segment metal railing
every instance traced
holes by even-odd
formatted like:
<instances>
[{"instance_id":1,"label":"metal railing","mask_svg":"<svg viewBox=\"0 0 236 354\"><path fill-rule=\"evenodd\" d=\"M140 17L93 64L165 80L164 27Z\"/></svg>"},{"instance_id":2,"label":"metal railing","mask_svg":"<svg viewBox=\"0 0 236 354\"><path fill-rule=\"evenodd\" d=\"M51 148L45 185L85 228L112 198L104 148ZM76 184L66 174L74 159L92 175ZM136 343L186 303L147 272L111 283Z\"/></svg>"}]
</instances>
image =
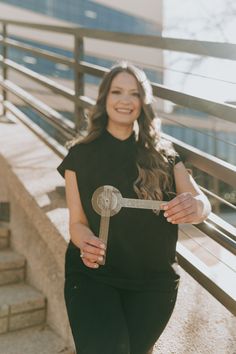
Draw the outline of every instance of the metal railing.
<instances>
[{"instance_id":1,"label":"metal railing","mask_svg":"<svg viewBox=\"0 0 236 354\"><path fill-rule=\"evenodd\" d=\"M0 19L2 26L2 34L0 41L2 48L2 54L0 60L2 67L2 77L0 77L0 85L3 91L2 100L4 112L9 111L17 117L33 131L61 157L65 157L66 149L44 131L33 123L26 115L7 98L11 93L38 113L67 140L73 138L84 127L84 110L91 107L94 103L92 98L85 96L85 73L100 78L109 69L84 61L84 39L89 38L118 43L176 51L227 59L236 60L236 44L230 44L167 38L155 36L137 35L82 28L71 26L55 26L6 20ZM236 107L232 105L202 98L175 90L156 83L152 83L154 95L162 99L170 101L179 105L200 111L232 123L236 123ZM164 137L173 142L175 147L188 163L234 187L236 186L236 169L233 165L163 133ZM45 31L52 33L62 33L72 36L73 42L72 59L49 50L37 48L37 42L33 45L26 44L20 38L12 39L8 34L8 26L16 26ZM8 55L8 48L14 48L48 60L66 65L74 72L73 88L68 88L56 81L23 66L10 59ZM195 261L193 256L180 245L178 251L180 264L187 271L231 311L236 314L236 306L235 299L224 290L221 286L212 280L210 270L201 266ZM71 101L74 106L74 120L70 120L9 79L9 70L16 72L59 95ZM235 229L213 214L203 223L195 226L230 252L236 254L236 234ZM38 41L42 42L42 38Z\"/></svg>"}]
</instances>

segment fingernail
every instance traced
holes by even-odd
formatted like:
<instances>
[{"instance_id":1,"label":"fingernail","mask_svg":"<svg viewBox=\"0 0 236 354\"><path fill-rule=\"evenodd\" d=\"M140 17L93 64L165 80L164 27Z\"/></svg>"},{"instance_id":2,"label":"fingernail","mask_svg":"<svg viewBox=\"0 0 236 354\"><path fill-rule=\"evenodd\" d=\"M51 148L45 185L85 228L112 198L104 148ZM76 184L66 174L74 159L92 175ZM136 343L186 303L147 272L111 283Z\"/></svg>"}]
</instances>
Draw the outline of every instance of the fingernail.
<instances>
[{"instance_id":1,"label":"fingernail","mask_svg":"<svg viewBox=\"0 0 236 354\"><path fill-rule=\"evenodd\" d=\"M101 256L105 255L105 253L102 249L102 251L100 251L100 255L103 255Z\"/></svg>"},{"instance_id":2,"label":"fingernail","mask_svg":"<svg viewBox=\"0 0 236 354\"><path fill-rule=\"evenodd\" d=\"M163 209L166 210L168 209L168 206L166 205L164 205Z\"/></svg>"},{"instance_id":3,"label":"fingernail","mask_svg":"<svg viewBox=\"0 0 236 354\"><path fill-rule=\"evenodd\" d=\"M94 268L98 268L100 266L98 264L94 264Z\"/></svg>"},{"instance_id":4,"label":"fingernail","mask_svg":"<svg viewBox=\"0 0 236 354\"><path fill-rule=\"evenodd\" d=\"M103 257L98 257L98 260L101 261L103 260Z\"/></svg>"},{"instance_id":5,"label":"fingernail","mask_svg":"<svg viewBox=\"0 0 236 354\"><path fill-rule=\"evenodd\" d=\"M171 218L167 218L167 221L170 222L173 220Z\"/></svg>"},{"instance_id":6,"label":"fingernail","mask_svg":"<svg viewBox=\"0 0 236 354\"><path fill-rule=\"evenodd\" d=\"M167 211L166 213L165 211L164 216L167 217L168 215Z\"/></svg>"},{"instance_id":7,"label":"fingernail","mask_svg":"<svg viewBox=\"0 0 236 354\"><path fill-rule=\"evenodd\" d=\"M103 244L101 244L100 247L105 250L106 248L107 247Z\"/></svg>"}]
</instances>

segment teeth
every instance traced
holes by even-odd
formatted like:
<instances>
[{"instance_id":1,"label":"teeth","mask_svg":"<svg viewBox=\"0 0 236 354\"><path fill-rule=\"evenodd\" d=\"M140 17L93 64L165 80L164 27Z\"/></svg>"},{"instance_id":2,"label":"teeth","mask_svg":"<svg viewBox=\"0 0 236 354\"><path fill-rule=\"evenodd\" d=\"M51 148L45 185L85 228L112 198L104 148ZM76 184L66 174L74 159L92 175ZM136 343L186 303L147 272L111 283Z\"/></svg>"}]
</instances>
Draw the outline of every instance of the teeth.
<instances>
[{"instance_id":1,"label":"teeth","mask_svg":"<svg viewBox=\"0 0 236 354\"><path fill-rule=\"evenodd\" d=\"M117 112L124 113L131 113L131 110L129 109L116 109Z\"/></svg>"}]
</instances>

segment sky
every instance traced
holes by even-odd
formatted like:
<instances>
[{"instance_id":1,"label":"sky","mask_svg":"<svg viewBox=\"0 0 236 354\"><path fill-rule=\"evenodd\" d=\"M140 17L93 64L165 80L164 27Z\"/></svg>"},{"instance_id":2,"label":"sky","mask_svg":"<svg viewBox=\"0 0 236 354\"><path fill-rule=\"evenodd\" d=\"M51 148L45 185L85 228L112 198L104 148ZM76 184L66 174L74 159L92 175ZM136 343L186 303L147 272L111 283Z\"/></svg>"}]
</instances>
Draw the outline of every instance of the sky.
<instances>
[{"instance_id":1,"label":"sky","mask_svg":"<svg viewBox=\"0 0 236 354\"><path fill-rule=\"evenodd\" d=\"M236 43L236 0L164 0L164 29L163 36L210 41ZM198 95L219 101L232 101L236 102L236 61L218 59L206 57L200 57L183 53L165 52L165 65L169 70L165 70L165 84L174 89L178 89ZM184 75L175 71L185 72L188 73Z\"/></svg>"}]
</instances>

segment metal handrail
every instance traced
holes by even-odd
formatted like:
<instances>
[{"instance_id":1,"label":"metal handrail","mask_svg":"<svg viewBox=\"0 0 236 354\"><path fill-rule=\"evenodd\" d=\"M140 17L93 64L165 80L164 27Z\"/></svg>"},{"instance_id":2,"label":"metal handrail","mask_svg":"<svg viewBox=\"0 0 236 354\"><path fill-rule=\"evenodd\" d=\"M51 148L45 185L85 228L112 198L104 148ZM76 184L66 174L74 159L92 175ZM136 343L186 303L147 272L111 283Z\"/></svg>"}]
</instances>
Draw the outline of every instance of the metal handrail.
<instances>
[{"instance_id":1,"label":"metal handrail","mask_svg":"<svg viewBox=\"0 0 236 354\"><path fill-rule=\"evenodd\" d=\"M235 255L236 255L236 242L233 238L233 234L229 236L219 229L218 225L214 227L214 224L210 222L209 218L202 223L195 225L194 226L206 234L215 241L229 251Z\"/></svg>"},{"instance_id":2,"label":"metal handrail","mask_svg":"<svg viewBox=\"0 0 236 354\"><path fill-rule=\"evenodd\" d=\"M232 43L227 43L204 41L184 39L172 38L150 35L139 35L121 32L115 32L96 29L84 28L72 25L65 26L61 25L39 24L28 22L19 21L3 19L0 18L0 23L24 27L28 27L45 31L50 31L68 34L73 34L82 37L97 39L128 44L173 51L183 52L205 56L236 60L236 44Z\"/></svg>"},{"instance_id":3,"label":"metal handrail","mask_svg":"<svg viewBox=\"0 0 236 354\"><path fill-rule=\"evenodd\" d=\"M227 201L221 197L220 197L214 193L205 188L201 186L199 186L200 188L203 192L204 193L212 197L217 200L221 203L227 206L236 211L236 206L230 202Z\"/></svg>"},{"instance_id":4,"label":"metal handrail","mask_svg":"<svg viewBox=\"0 0 236 354\"><path fill-rule=\"evenodd\" d=\"M38 29L44 31L48 31L61 33L66 34L75 34L76 32L80 27L75 25L71 25L69 24L65 26L63 25L54 25L46 23L36 23L28 21L21 21L13 20L2 18L0 18L0 22L4 25L13 25L28 28Z\"/></svg>"},{"instance_id":5,"label":"metal handrail","mask_svg":"<svg viewBox=\"0 0 236 354\"><path fill-rule=\"evenodd\" d=\"M184 269L188 269L189 274L199 283L210 293L228 309L232 314L236 316L236 305L235 298L230 294L218 283L213 279L211 277L209 273L208 267L206 267L203 263L198 260L198 258L193 256L182 244L178 243L177 248L178 259L180 266Z\"/></svg>"},{"instance_id":6,"label":"metal handrail","mask_svg":"<svg viewBox=\"0 0 236 354\"><path fill-rule=\"evenodd\" d=\"M73 59L71 59L65 56L58 54L55 53L51 51L43 49L38 49L37 47L27 44L24 43L18 40L8 39L4 40L2 36L0 34L0 43L7 45L8 47L12 47L17 49L20 50L29 52L43 58L54 61L58 63L61 63L73 68L74 67L74 63Z\"/></svg>"},{"instance_id":7,"label":"metal handrail","mask_svg":"<svg viewBox=\"0 0 236 354\"><path fill-rule=\"evenodd\" d=\"M235 179L236 171L236 166L229 163L216 157L202 151L167 134L163 133L162 132L162 136L167 140L171 141L184 160L190 163L194 166L203 171L225 182L234 187L236 187L236 177Z\"/></svg>"},{"instance_id":8,"label":"metal handrail","mask_svg":"<svg viewBox=\"0 0 236 354\"><path fill-rule=\"evenodd\" d=\"M13 70L27 77L48 88L52 91L58 94L63 96L68 99L74 101L75 99L75 91L71 89L59 84L55 81L48 78L29 69L9 59L2 60L2 56L0 56L0 62L3 61L3 66Z\"/></svg>"},{"instance_id":9,"label":"metal handrail","mask_svg":"<svg viewBox=\"0 0 236 354\"><path fill-rule=\"evenodd\" d=\"M34 97L21 88L15 85L11 81L6 80L1 83L2 87L6 90L19 98L24 102L34 109L39 113L44 116L47 121L57 129L60 131L63 136L67 139L71 139L75 136L76 132L75 130L75 126L72 122L62 115L44 103ZM1 81L1 76L0 79Z\"/></svg>"},{"instance_id":10,"label":"metal handrail","mask_svg":"<svg viewBox=\"0 0 236 354\"><path fill-rule=\"evenodd\" d=\"M64 158L67 153L67 149L59 143L35 123L25 114L19 109L16 106L9 102L5 102L6 106L9 112L14 116L9 119L14 121L13 117L14 117L15 117L19 120L30 130L42 141L54 151L59 157Z\"/></svg>"},{"instance_id":11,"label":"metal handrail","mask_svg":"<svg viewBox=\"0 0 236 354\"><path fill-rule=\"evenodd\" d=\"M154 95L162 99L169 100L177 104L207 113L209 114L234 123L236 122L236 107L233 105L202 98L195 95L192 95L168 88L163 85L152 83L153 91ZM84 73L101 77L107 72L106 68L81 61L77 63L69 58L67 64L65 58L66 57L61 57L50 51L41 51L41 57L43 57L47 59L56 61L58 59L73 68L81 74L80 78ZM91 38L93 32L97 39L98 33L102 32L100 39L106 39L107 37L104 33L105 31L96 31L89 29L83 29L76 27L72 27L76 34L76 29L81 31L78 33L83 33ZM6 47L12 45L11 40L2 39L2 42ZM27 46L27 51L31 51L35 54L41 50L36 50L31 46ZM30 25L17 21L13 21L13 23L23 26L26 25ZM121 33L122 38L127 41L127 34ZM108 39L111 40L111 34L116 34L113 32L109 32ZM131 36L139 37L138 35L133 35ZM145 36L147 40L150 36ZM77 98L80 94L75 94ZM129 42L129 44L134 44L133 42ZM24 43L22 48L26 47ZM223 46L220 50L224 50ZM233 45L236 49L236 45L232 44ZM209 56L212 51L209 51ZM18 41L18 48L20 44ZM78 38L77 34L75 38ZM220 46L223 43L219 43ZM35 26L39 25L34 24ZM41 28L41 25L38 26Z\"/></svg>"}]
</instances>

